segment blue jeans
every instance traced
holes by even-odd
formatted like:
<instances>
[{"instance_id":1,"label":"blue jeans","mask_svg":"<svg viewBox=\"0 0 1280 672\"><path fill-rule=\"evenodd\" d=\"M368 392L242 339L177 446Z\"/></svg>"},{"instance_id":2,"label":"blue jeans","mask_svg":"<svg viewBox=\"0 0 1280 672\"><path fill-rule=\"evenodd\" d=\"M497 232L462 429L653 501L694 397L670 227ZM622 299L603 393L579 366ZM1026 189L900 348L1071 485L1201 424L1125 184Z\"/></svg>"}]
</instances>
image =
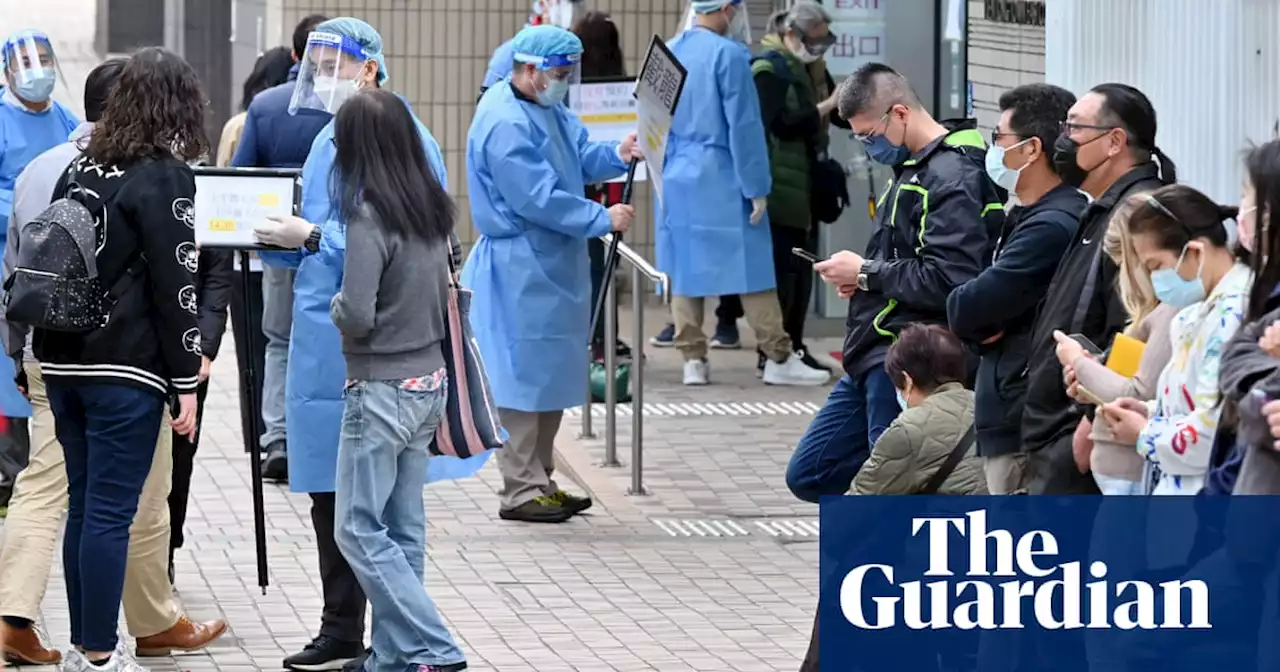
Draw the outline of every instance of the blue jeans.
<instances>
[{"instance_id":1,"label":"blue jeans","mask_svg":"<svg viewBox=\"0 0 1280 672\"><path fill-rule=\"evenodd\" d=\"M265 449L273 443L286 441L286 411L285 386L292 321L294 270L265 266L263 272L263 307L262 328L266 341L265 369L262 373L262 418L265 432L261 438L260 445Z\"/></svg>"},{"instance_id":2,"label":"blue jeans","mask_svg":"<svg viewBox=\"0 0 1280 672\"><path fill-rule=\"evenodd\" d=\"M855 475L868 457L875 442L901 411L893 385L883 367L876 366L855 380L847 375L841 378L831 391L825 405L819 412L798 444L787 468L786 484L798 499L817 503L822 495L841 495L847 492Z\"/></svg>"},{"instance_id":3,"label":"blue jeans","mask_svg":"<svg viewBox=\"0 0 1280 672\"><path fill-rule=\"evenodd\" d=\"M402 388L401 381L358 381L347 388L337 466L335 530L336 542L368 598L372 611L372 653L365 668L374 672L403 672L421 665L447 665L464 661L464 657L423 585L426 538L423 496L429 458L428 447L445 411L446 393L443 381L435 390L410 390Z\"/></svg>"},{"instance_id":4,"label":"blue jeans","mask_svg":"<svg viewBox=\"0 0 1280 672\"><path fill-rule=\"evenodd\" d=\"M56 435L64 450L69 496L69 511L63 546L63 563L70 615L71 643L89 652L111 652L116 648L118 623L129 542L129 530L138 507L140 494L151 467L165 401L158 394L126 385L76 383L54 377L46 378L47 395L54 417Z\"/></svg>"}]
</instances>

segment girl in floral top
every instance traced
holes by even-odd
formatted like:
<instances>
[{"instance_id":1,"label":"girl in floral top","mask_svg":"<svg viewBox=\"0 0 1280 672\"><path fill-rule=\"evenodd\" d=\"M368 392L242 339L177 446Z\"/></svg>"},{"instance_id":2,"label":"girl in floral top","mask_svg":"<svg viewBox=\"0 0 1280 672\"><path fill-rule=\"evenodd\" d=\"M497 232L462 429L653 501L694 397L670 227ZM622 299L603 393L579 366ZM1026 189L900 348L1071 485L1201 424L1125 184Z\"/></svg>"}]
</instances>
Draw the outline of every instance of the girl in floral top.
<instances>
[{"instance_id":1,"label":"girl in floral top","mask_svg":"<svg viewBox=\"0 0 1280 672\"><path fill-rule=\"evenodd\" d=\"M1131 442L1146 460L1147 491L1157 495L1193 495L1203 486L1220 414L1218 378L1223 348L1240 327L1252 282L1252 272L1235 258L1235 208L1220 206L1200 192L1183 185L1169 185L1140 198L1144 201L1131 216L1129 224L1138 258L1149 272L1157 298L1163 303L1180 308L1170 328L1174 355L1158 379L1156 400L1147 403L1126 397L1102 407L1100 413L1117 439Z\"/></svg>"}]
</instances>

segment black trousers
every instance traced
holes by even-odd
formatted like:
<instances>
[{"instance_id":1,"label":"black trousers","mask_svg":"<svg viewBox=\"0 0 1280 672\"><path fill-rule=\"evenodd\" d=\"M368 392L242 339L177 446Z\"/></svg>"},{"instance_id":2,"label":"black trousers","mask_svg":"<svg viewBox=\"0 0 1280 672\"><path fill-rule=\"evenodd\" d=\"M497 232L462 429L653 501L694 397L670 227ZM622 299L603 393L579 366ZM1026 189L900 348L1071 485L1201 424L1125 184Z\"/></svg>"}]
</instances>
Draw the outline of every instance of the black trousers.
<instances>
[{"instance_id":1,"label":"black trousers","mask_svg":"<svg viewBox=\"0 0 1280 672\"><path fill-rule=\"evenodd\" d=\"M168 500L171 528L170 551L184 546L183 532L187 515L194 461L198 446L202 424L204 408L210 382L206 380L197 387L197 423L195 440L191 440L174 432L172 440L172 485Z\"/></svg>"},{"instance_id":2,"label":"black trousers","mask_svg":"<svg viewBox=\"0 0 1280 672\"><path fill-rule=\"evenodd\" d=\"M231 320L237 361L242 368L251 361L255 370L254 383L258 400L262 400L265 363L266 339L262 331L263 308L262 295L262 272L250 272L251 296L250 305L246 305L246 298L241 290L243 270L235 273L231 304ZM264 431L261 420L261 408L251 408L248 391L240 385L240 404L242 431L245 451L249 452L252 445L257 444ZM249 343L241 325L245 314L249 317L250 328L254 334L253 353L248 353Z\"/></svg>"},{"instance_id":3,"label":"black trousers","mask_svg":"<svg viewBox=\"0 0 1280 672\"><path fill-rule=\"evenodd\" d=\"M592 238L587 241L590 261L590 269L592 288L591 310L594 311L597 303L599 294L603 289L605 258L607 254L607 248L602 240L596 238ZM592 338L592 346L601 346L604 341L604 318L597 322ZM614 315L615 324L617 324L617 306L616 302L612 308Z\"/></svg>"},{"instance_id":4,"label":"black trousers","mask_svg":"<svg viewBox=\"0 0 1280 672\"><path fill-rule=\"evenodd\" d=\"M312 500L311 516L317 542L324 603L319 634L347 642L362 643L365 627L366 597L353 572L337 546L334 536L336 493L309 493Z\"/></svg>"},{"instance_id":5,"label":"black trousers","mask_svg":"<svg viewBox=\"0 0 1280 672\"><path fill-rule=\"evenodd\" d=\"M818 236L817 227L811 226L805 229L793 228L774 224L771 228L772 234L777 292L783 316L784 328L791 340L794 349L799 349L803 345L805 326L809 311L814 281L813 265L792 253L792 248L800 248L812 253L817 254Z\"/></svg>"}]
</instances>

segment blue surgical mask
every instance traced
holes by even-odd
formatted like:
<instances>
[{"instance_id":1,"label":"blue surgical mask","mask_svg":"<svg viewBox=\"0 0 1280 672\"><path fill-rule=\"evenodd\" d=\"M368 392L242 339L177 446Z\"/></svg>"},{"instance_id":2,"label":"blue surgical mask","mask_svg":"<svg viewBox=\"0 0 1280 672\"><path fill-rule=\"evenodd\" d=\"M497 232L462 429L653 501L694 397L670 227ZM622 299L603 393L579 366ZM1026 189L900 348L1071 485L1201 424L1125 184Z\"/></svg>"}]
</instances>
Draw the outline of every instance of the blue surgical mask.
<instances>
[{"instance_id":1,"label":"blue surgical mask","mask_svg":"<svg viewBox=\"0 0 1280 672\"><path fill-rule=\"evenodd\" d=\"M1206 293L1201 277L1203 269L1203 257L1194 278L1190 280L1185 279L1178 275L1177 270L1181 265L1189 248L1184 247L1183 251L1174 267L1151 272L1151 280L1156 297L1162 302L1180 309L1190 306L1205 299Z\"/></svg>"},{"instance_id":2,"label":"blue surgical mask","mask_svg":"<svg viewBox=\"0 0 1280 672\"><path fill-rule=\"evenodd\" d=\"M539 104L545 107L554 107L563 102L569 91L571 85L566 81L552 79L545 90L537 91L537 97Z\"/></svg>"},{"instance_id":3,"label":"blue surgical mask","mask_svg":"<svg viewBox=\"0 0 1280 672\"><path fill-rule=\"evenodd\" d=\"M32 103L42 103L49 100L53 91L56 81L56 74L51 68L41 68L31 77L27 81L15 83L15 93L20 99Z\"/></svg>"},{"instance_id":4,"label":"blue surgical mask","mask_svg":"<svg viewBox=\"0 0 1280 672\"><path fill-rule=\"evenodd\" d=\"M889 166L897 166L905 162L910 155L910 150L904 145L896 145L889 141L885 135L881 134L863 141L864 148L870 158L878 163Z\"/></svg>"},{"instance_id":5,"label":"blue surgical mask","mask_svg":"<svg viewBox=\"0 0 1280 672\"><path fill-rule=\"evenodd\" d=\"M906 410L908 406L907 400L901 391L895 389L895 393L896 397L901 409Z\"/></svg>"},{"instance_id":6,"label":"blue surgical mask","mask_svg":"<svg viewBox=\"0 0 1280 672\"><path fill-rule=\"evenodd\" d=\"M1014 192L1021 173L1029 164L1025 164L1016 170L1008 168L1004 162L1007 151L1014 149L1026 143L1029 139L1020 142L1008 148L993 144L988 148L985 158L985 169L990 179L999 186L1010 192Z\"/></svg>"}]
</instances>

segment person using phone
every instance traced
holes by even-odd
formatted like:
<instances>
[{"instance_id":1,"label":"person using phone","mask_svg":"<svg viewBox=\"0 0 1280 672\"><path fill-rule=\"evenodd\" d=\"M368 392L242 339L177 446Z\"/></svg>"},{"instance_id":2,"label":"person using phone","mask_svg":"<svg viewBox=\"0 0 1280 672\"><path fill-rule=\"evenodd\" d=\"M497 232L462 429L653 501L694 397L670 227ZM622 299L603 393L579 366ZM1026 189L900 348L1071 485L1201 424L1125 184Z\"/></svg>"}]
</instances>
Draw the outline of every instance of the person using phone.
<instances>
[{"instance_id":1,"label":"person using phone","mask_svg":"<svg viewBox=\"0 0 1280 672\"><path fill-rule=\"evenodd\" d=\"M1152 285L1160 301L1180 309L1171 326L1174 356L1160 377L1155 401L1147 402L1125 396L1098 410L1117 440L1131 444L1146 459L1145 478L1155 495L1194 495L1203 485L1221 412L1219 378L1223 347L1241 326L1253 278L1250 268L1236 259L1234 248L1236 240L1235 207L1221 207L1202 193L1182 185L1171 185L1142 196L1143 202L1130 217L1129 226L1138 258L1151 273Z\"/></svg>"},{"instance_id":2,"label":"person using phone","mask_svg":"<svg viewBox=\"0 0 1280 672\"><path fill-rule=\"evenodd\" d=\"M1016 194L1019 204L1009 210L996 245L991 266L950 293L946 302L949 327L982 355L975 386L978 450L984 461L988 484L993 494L1008 494L1024 487L1026 459L1021 438L1022 411L1027 387L1025 375L1037 311L1061 258L1061 251L1069 245L1087 201L1079 191L1064 183L1052 160L1052 147L1062 122L1076 99L1073 94L1057 86L1039 83L1015 88L1000 97L1001 115L986 154L987 177Z\"/></svg>"},{"instance_id":3,"label":"person using phone","mask_svg":"<svg viewBox=\"0 0 1280 672\"><path fill-rule=\"evenodd\" d=\"M1136 376L1128 379L1106 367L1100 358L1080 347L1078 342L1056 331L1058 358L1063 367L1067 394L1078 402L1100 407L1125 396L1147 402L1154 399L1159 377L1172 356L1171 323L1179 309L1156 298L1149 274L1137 256L1128 227L1129 214L1141 204L1142 194L1128 199L1113 218L1103 242L1105 253L1119 265L1118 284L1121 299L1131 320L1124 333L1146 343ZM1083 473L1091 473L1103 495L1145 495L1142 478L1145 460L1130 443L1116 440L1107 422L1083 417L1073 446L1077 468Z\"/></svg>"}]
</instances>

